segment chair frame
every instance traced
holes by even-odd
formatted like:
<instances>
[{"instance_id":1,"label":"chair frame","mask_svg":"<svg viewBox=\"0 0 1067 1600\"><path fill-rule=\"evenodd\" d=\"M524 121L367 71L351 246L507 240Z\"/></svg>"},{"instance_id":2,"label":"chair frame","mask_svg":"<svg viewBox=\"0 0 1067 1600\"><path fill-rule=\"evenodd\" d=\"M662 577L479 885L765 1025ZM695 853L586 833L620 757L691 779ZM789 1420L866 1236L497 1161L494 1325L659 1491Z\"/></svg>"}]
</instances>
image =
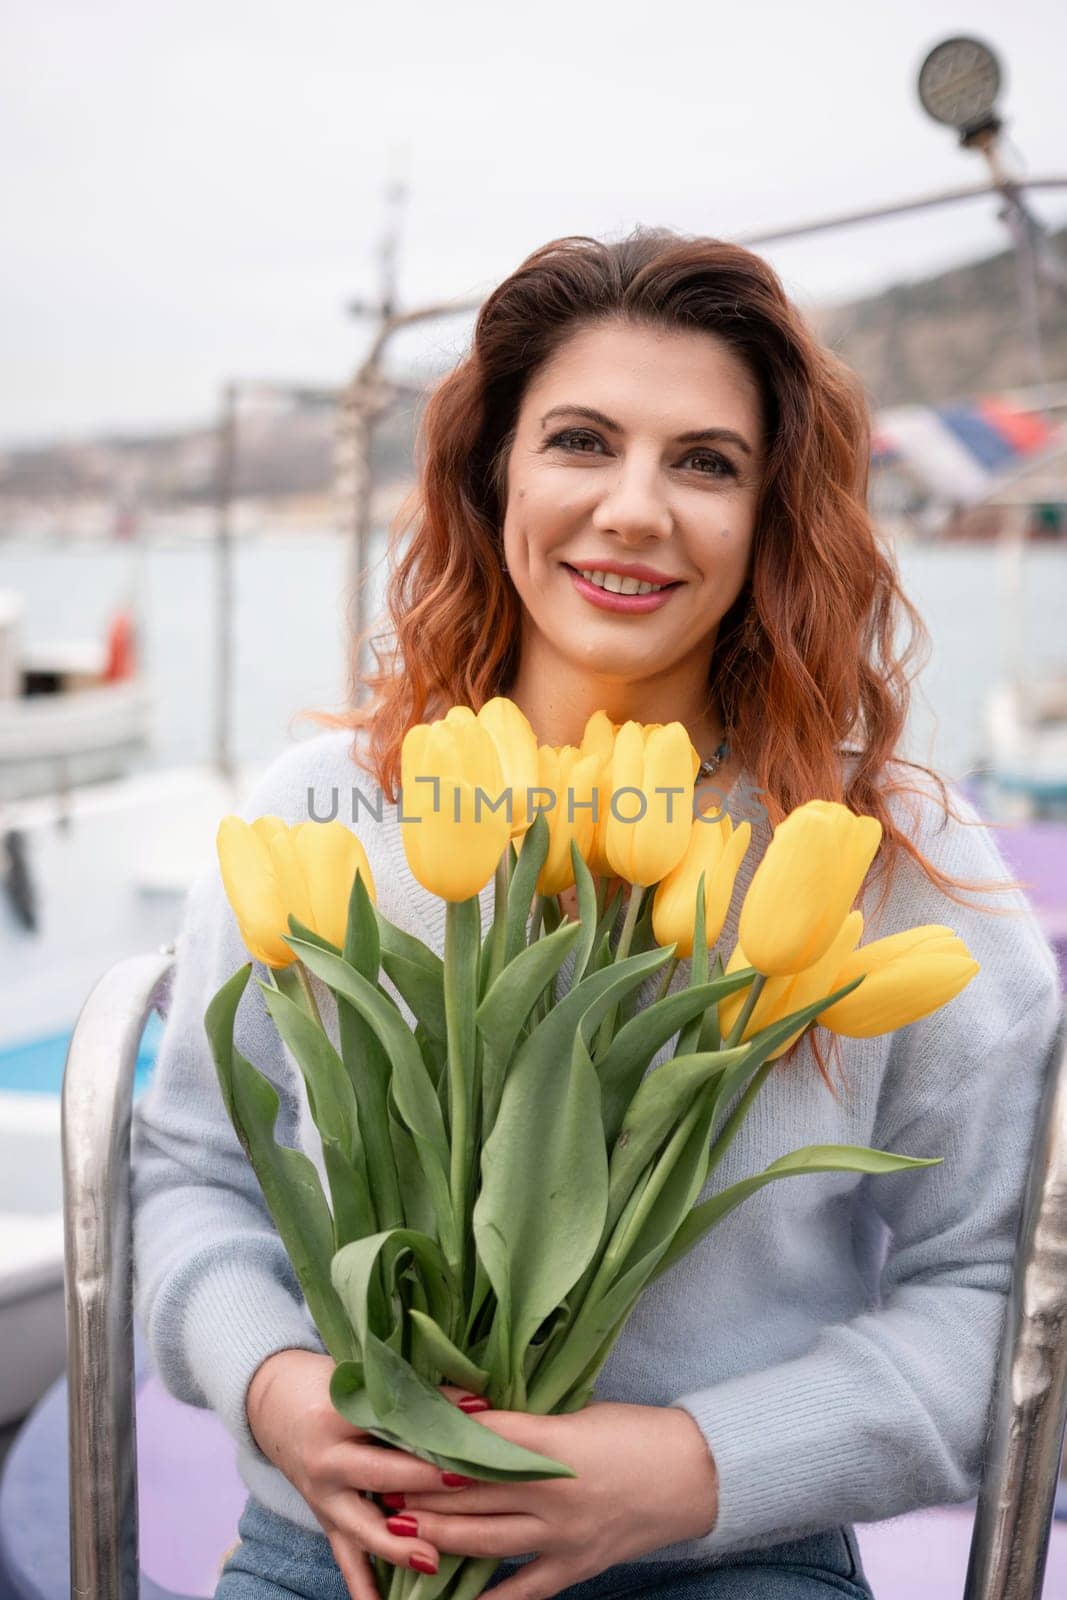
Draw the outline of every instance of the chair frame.
<instances>
[{"instance_id":1,"label":"chair frame","mask_svg":"<svg viewBox=\"0 0 1067 1600\"><path fill-rule=\"evenodd\" d=\"M62 1093L69 1456L71 1600L138 1600L139 1586L130 1171L130 1136L134 1071L141 1033L152 1010L165 1014L174 974L174 946L161 946L157 952L117 962L96 984L79 1016L68 1051ZM1048 1057L1043 1096L1019 1230L963 1600L1041 1600L1067 1416L1067 1003Z\"/></svg>"},{"instance_id":2,"label":"chair frame","mask_svg":"<svg viewBox=\"0 0 1067 1600\"><path fill-rule=\"evenodd\" d=\"M70 1600L138 1600L140 1591L137 1493L130 1161L130 1135L136 1058L145 1023L153 1009L165 1014L174 968L174 946L162 946L157 952L125 959L113 965L95 985L77 1020L68 1050L62 1087L61 1124L64 1199L65 1297L67 1344L70 1572Z\"/></svg>"}]
</instances>

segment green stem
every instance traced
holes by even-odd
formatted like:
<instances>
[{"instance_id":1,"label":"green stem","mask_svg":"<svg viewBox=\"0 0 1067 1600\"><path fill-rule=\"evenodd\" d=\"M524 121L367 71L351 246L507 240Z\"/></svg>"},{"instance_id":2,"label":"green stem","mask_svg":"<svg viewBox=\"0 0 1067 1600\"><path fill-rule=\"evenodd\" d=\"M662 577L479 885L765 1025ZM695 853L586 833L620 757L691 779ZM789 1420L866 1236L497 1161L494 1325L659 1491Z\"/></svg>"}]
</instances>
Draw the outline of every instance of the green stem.
<instances>
[{"instance_id":1,"label":"green stem","mask_svg":"<svg viewBox=\"0 0 1067 1600\"><path fill-rule=\"evenodd\" d=\"M512 852L510 842L502 854L495 870L494 885L494 923L491 941L490 965L486 990L503 968L506 951L507 931L507 911L511 872Z\"/></svg>"},{"instance_id":2,"label":"green stem","mask_svg":"<svg viewBox=\"0 0 1067 1600\"><path fill-rule=\"evenodd\" d=\"M731 1049L741 1042L742 1035L767 979L765 975L757 973L745 1001L727 1040L723 1044L723 1049Z\"/></svg>"},{"instance_id":3,"label":"green stem","mask_svg":"<svg viewBox=\"0 0 1067 1600\"><path fill-rule=\"evenodd\" d=\"M533 945L540 936L544 920L546 900L544 895L538 893L534 896L530 930L529 944ZM538 998L534 1008L534 1018L539 1021L547 1014L547 1004L546 999L543 995Z\"/></svg>"},{"instance_id":4,"label":"green stem","mask_svg":"<svg viewBox=\"0 0 1067 1600\"><path fill-rule=\"evenodd\" d=\"M628 955L634 932L647 891L645 886L634 884L631 888L618 948L615 957L616 961L624 959Z\"/></svg>"},{"instance_id":5,"label":"green stem","mask_svg":"<svg viewBox=\"0 0 1067 1600\"><path fill-rule=\"evenodd\" d=\"M773 1059L763 1063L753 1076L735 1107L712 1144L705 1181L723 1157L749 1107L775 1063Z\"/></svg>"},{"instance_id":6,"label":"green stem","mask_svg":"<svg viewBox=\"0 0 1067 1600\"><path fill-rule=\"evenodd\" d=\"M647 893L646 886L632 884L630 890L623 925L614 959L621 962L628 955L634 932L638 922L642 905ZM612 1038L617 1021L619 1006L617 1001L602 1020L597 1036L596 1051L597 1057L606 1049Z\"/></svg>"},{"instance_id":7,"label":"green stem","mask_svg":"<svg viewBox=\"0 0 1067 1600\"><path fill-rule=\"evenodd\" d=\"M311 986L308 972L302 961L297 960L281 968L268 968L269 980L274 988L301 1007L309 1018L325 1033L319 1009Z\"/></svg>"},{"instance_id":8,"label":"green stem","mask_svg":"<svg viewBox=\"0 0 1067 1600\"><path fill-rule=\"evenodd\" d=\"M475 925L473 980L469 969L472 942L470 936L472 901L450 902L446 906L444 966L448 1082L450 1101L450 1192L455 1227L457 1304L463 1301L467 1231L467 1194L471 1159L470 1136L473 1131L474 1115L476 1033L471 1003L472 980L476 998L477 980L477 960L480 947L480 914ZM476 896L472 905L479 910Z\"/></svg>"},{"instance_id":9,"label":"green stem","mask_svg":"<svg viewBox=\"0 0 1067 1600\"><path fill-rule=\"evenodd\" d=\"M658 992L653 1003L657 1003L664 998L679 964L680 958L674 955L670 960L664 970Z\"/></svg>"}]
</instances>

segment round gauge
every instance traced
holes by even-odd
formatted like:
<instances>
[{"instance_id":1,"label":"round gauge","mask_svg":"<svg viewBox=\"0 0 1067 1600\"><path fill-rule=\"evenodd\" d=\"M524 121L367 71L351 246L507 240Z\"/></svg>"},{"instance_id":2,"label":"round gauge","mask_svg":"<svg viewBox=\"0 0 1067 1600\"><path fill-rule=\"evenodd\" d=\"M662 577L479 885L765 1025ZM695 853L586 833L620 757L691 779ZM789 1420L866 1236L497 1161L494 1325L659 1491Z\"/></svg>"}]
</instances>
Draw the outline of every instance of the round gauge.
<instances>
[{"instance_id":1,"label":"round gauge","mask_svg":"<svg viewBox=\"0 0 1067 1600\"><path fill-rule=\"evenodd\" d=\"M1000 65L993 51L981 41L968 37L953 37L935 46L925 58L919 71L918 92L923 107L932 118L962 130L982 122L992 110L1001 86Z\"/></svg>"}]
</instances>

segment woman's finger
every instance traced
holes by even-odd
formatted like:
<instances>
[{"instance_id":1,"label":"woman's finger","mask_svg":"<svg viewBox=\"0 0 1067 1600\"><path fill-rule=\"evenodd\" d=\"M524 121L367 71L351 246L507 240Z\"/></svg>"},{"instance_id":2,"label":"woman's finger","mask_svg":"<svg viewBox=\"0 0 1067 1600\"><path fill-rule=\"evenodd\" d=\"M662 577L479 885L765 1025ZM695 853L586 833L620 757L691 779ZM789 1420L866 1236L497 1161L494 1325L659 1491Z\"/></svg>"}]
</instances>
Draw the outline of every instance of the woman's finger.
<instances>
[{"instance_id":1,"label":"woman's finger","mask_svg":"<svg viewBox=\"0 0 1067 1600\"><path fill-rule=\"evenodd\" d=\"M528 1495L532 1486L531 1482L497 1483L478 1482L468 1487L441 1489L439 1485L433 1492L406 1492L402 1495L403 1503L391 1509L415 1513L426 1511L446 1513L494 1515L529 1513Z\"/></svg>"},{"instance_id":2,"label":"woman's finger","mask_svg":"<svg viewBox=\"0 0 1067 1600\"><path fill-rule=\"evenodd\" d=\"M425 1492L442 1489L441 1468L405 1451L382 1448L353 1439L339 1442L332 1465L335 1469L339 1467L345 1480L358 1489L376 1494L395 1492Z\"/></svg>"},{"instance_id":3,"label":"woman's finger","mask_svg":"<svg viewBox=\"0 0 1067 1600\"><path fill-rule=\"evenodd\" d=\"M403 1518L418 1531L416 1536L429 1541L434 1548L445 1553L477 1557L511 1557L533 1553L543 1545L546 1525L539 1519L530 1515L460 1516L429 1512L411 1513L395 1513L396 1518Z\"/></svg>"},{"instance_id":4,"label":"woman's finger","mask_svg":"<svg viewBox=\"0 0 1067 1600\"><path fill-rule=\"evenodd\" d=\"M557 1557L544 1556L522 1567L520 1571L492 1587L493 1600L549 1600L560 1592L593 1574L584 1569L579 1569Z\"/></svg>"},{"instance_id":5,"label":"woman's finger","mask_svg":"<svg viewBox=\"0 0 1067 1600\"><path fill-rule=\"evenodd\" d=\"M419 1556L436 1570L439 1564L439 1552L429 1540L422 1536L407 1536L390 1531L386 1525L387 1516L371 1502L354 1491L350 1496L343 1496L333 1512L336 1525L342 1534L348 1534L365 1551L383 1558L394 1566L411 1567L413 1554Z\"/></svg>"},{"instance_id":6,"label":"woman's finger","mask_svg":"<svg viewBox=\"0 0 1067 1600\"><path fill-rule=\"evenodd\" d=\"M381 1600L366 1552L344 1535L335 1534L330 1537L331 1549L352 1600Z\"/></svg>"}]
</instances>

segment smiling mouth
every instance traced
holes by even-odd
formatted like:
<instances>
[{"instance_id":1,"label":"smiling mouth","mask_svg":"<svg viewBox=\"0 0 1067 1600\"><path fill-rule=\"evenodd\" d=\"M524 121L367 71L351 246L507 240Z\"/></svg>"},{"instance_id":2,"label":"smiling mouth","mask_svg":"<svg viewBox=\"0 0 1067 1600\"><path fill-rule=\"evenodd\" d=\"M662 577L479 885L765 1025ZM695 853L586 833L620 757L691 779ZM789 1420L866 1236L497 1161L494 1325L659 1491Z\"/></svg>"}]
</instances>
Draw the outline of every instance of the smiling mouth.
<instances>
[{"instance_id":1,"label":"smiling mouth","mask_svg":"<svg viewBox=\"0 0 1067 1600\"><path fill-rule=\"evenodd\" d=\"M625 598L632 598L639 594L641 598L646 598L651 593L661 593L682 586L682 580L658 583L651 589L646 586L645 593L641 594L639 590L622 590L608 587L606 584L596 583L594 579L586 578L582 569L578 569L568 562L562 562L563 566L574 575L590 583L595 587L608 594L612 594ZM612 573L613 579L618 576Z\"/></svg>"}]
</instances>

